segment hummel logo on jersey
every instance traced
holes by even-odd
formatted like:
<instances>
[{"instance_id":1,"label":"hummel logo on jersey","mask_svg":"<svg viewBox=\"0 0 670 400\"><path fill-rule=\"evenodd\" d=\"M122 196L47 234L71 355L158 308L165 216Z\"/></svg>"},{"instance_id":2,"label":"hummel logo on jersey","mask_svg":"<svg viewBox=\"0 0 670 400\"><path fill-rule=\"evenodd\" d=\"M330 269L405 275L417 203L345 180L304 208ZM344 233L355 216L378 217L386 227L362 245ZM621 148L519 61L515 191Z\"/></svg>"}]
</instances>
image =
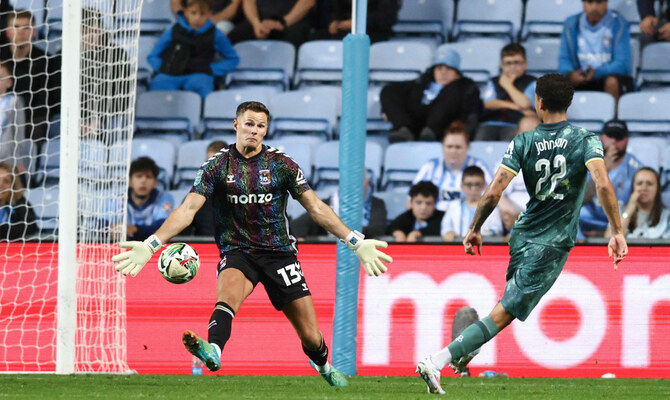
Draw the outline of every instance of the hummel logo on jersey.
<instances>
[{"instance_id":1,"label":"hummel logo on jersey","mask_svg":"<svg viewBox=\"0 0 670 400\"><path fill-rule=\"evenodd\" d=\"M227 174L227 183L235 183L234 175L233 174L229 174L228 176Z\"/></svg>"},{"instance_id":2,"label":"hummel logo on jersey","mask_svg":"<svg viewBox=\"0 0 670 400\"><path fill-rule=\"evenodd\" d=\"M301 185L306 183L306 179L304 177L303 171L300 169L298 169L298 172L296 178L296 182Z\"/></svg>"}]
</instances>

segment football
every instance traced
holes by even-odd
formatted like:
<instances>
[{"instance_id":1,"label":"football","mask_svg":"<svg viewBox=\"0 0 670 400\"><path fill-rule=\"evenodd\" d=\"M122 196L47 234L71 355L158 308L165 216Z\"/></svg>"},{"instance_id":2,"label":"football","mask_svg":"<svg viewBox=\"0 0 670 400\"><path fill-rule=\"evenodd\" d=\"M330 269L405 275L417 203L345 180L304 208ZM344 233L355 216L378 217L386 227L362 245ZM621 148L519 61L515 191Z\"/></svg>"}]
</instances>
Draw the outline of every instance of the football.
<instances>
[{"instance_id":1,"label":"football","mask_svg":"<svg viewBox=\"0 0 670 400\"><path fill-rule=\"evenodd\" d=\"M161 274L166 280L172 283L179 284L188 282L194 278L198 271L199 267L199 257L196 251L189 245L185 243L173 243L163 250L158 261L158 267Z\"/></svg>"}]
</instances>

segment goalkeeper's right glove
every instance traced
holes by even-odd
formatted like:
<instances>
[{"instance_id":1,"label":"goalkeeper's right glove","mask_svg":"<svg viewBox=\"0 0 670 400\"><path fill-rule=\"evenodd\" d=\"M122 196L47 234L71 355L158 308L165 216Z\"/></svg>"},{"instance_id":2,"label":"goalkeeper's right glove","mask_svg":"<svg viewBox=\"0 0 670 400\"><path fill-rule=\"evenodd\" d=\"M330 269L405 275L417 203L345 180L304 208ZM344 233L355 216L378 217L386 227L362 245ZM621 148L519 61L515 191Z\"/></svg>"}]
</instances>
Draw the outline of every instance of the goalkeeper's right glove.
<instances>
[{"instance_id":1,"label":"goalkeeper's right glove","mask_svg":"<svg viewBox=\"0 0 670 400\"><path fill-rule=\"evenodd\" d=\"M391 257L376 249L389 247L387 242L371 239L365 239L364 235L357 231L351 231L343 241L349 248L353 250L356 255L359 259L364 269L370 277L373 275L378 276L386 272L387 268L380 260L380 258L388 263L393 261Z\"/></svg>"},{"instance_id":2,"label":"goalkeeper's right glove","mask_svg":"<svg viewBox=\"0 0 670 400\"><path fill-rule=\"evenodd\" d=\"M152 235L143 242L135 241L120 242L118 246L131 250L115 255L112 259L113 262L118 262L115 268L124 275L136 276L157 250L161 248L164 245L156 235Z\"/></svg>"}]
</instances>

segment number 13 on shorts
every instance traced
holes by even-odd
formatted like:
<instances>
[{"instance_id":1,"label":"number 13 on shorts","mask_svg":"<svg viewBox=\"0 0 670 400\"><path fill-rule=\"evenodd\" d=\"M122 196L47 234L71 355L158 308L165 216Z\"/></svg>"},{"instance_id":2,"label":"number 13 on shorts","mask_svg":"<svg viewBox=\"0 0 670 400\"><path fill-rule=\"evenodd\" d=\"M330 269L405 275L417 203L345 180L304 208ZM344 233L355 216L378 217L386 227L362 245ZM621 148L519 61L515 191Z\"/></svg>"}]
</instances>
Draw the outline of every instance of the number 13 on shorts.
<instances>
[{"instance_id":1,"label":"number 13 on shorts","mask_svg":"<svg viewBox=\"0 0 670 400\"><path fill-rule=\"evenodd\" d=\"M298 262L282 267L277 270L277 274L282 277L286 286L290 286L303 280L303 273L300 266L300 262ZM303 290L308 290L306 283L302 282Z\"/></svg>"}]
</instances>

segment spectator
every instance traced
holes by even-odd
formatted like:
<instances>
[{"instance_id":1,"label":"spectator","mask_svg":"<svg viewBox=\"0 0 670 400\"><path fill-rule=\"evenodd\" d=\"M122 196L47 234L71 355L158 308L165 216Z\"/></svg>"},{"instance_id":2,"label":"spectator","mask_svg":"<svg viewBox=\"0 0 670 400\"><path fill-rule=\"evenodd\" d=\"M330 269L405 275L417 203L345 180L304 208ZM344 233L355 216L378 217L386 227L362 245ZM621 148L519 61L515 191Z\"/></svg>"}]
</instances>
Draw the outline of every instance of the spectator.
<instances>
[{"instance_id":1,"label":"spectator","mask_svg":"<svg viewBox=\"0 0 670 400\"><path fill-rule=\"evenodd\" d=\"M654 40L663 41L670 41L670 3L666 0L665 2L661 1L660 9L665 11L661 13L660 22L658 17L656 17L654 7L654 0L637 0L638 11L641 19L640 25L640 29L644 34L652 36Z\"/></svg>"},{"instance_id":2,"label":"spectator","mask_svg":"<svg viewBox=\"0 0 670 400\"><path fill-rule=\"evenodd\" d=\"M561 35L561 44L559 58L559 72L569 77L576 90L604 91L612 95L617 102L621 95L634 89L632 77L632 60L630 44L630 34L628 22L618 13L608 9L608 4L606 0L583 0L584 11L567 19Z\"/></svg>"},{"instance_id":3,"label":"spectator","mask_svg":"<svg viewBox=\"0 0 670 400\"><path fill-rule=\"evenodd\" d=\"M523 46L517 43L505 45L501 53L501 64L502 74L491 79L488 83L483 95L484 107L484 112L481 119L489 122L478 129L475 140L494 140L511 141L514 136L515 125L525 116L535 116L534 105L535 85L536 77L526 74L527 66L526 52ZM512 124L511 129L504 129Z\"/></svg>"},{"instance_id":4,"label":"spectator","mask_svg":"<svg viewBox=\"0 0 670 400\"><path fill-rule=\"evenodd\" d=\"M159 72L151 81L150 90L188 90L196 92L204 99L214 90L214 77L220 77L235 69L239 62L239 57L226 36L216 29L210 18L212 14L211 7L211 0L187 0L187 6L184 11L178 11L178 22L163 34L149 55L148 60L154 70ZM215 54L220 55L223 59L214 63Z\"/></svg>"},{"instance_id":5,"label":"spectator","mask_svg":"<svg viewBox=\"0 0 670 400\"><path fill-rule=\"evenodd\" d=\"M157 189L159 168L150 157L139 157L131 163L129 173L130 178L128 194L126 234L128 240L144 240L159 228L173 209L174 203L172 196ZM121 215L113 206L119 202L112 200L107 208L109 212L113 212L117 215ZM122 224L111 222L111 228L113 232L122 232Z\"/></svg>"},{"instance_id":6,"label":"spectator","mask_svg":"<svg viewBox=\"0 0 670 400\"><path fill-rule=\"evenodd\" d=\"M368 172L366 169L364 175L363 209L362 224L362 232L366 237L370 238L382 236L386 232L387 212L384 201L374 196L374 187L370 183ZM322 236L328 234L325 230L315 223L307 213L305 213L293 221L290 225L292 234L301 240L308 236ZM331 197L323 200L328 205L339 215L339 192L335 191Z\"/></svg>"},{"instance_id":7,"label":"spectator","mask_svg":"<svg viewBox=\"0 0 670 400\"><path fill-rule=\"evenodd\" d=\"M0 65L0 161L8 164L21 174L26 171L25 165L30 163L30 143L25 137L25 127L24 106L21 97L9 91L13 85L13 78L11 74L10 66L9 62L2 62Z\"/></svg>"},{"instance_id":8,"label":"spectator","mask_svg":"<svg viewBox=\"0 0 670 400\"><path fill-rule=\"evenodd\" d=\"M399 0L369 0L367 4L367 21L366 34L369 36L372 43L376 42L389 40L393 32L391 27L398 21L398 13L401 5ZM352 0L328 0L327 22L327 29L317 32L312 39L331 39L342 40L352 29Z\"/></svg>"},{"instance_id":9,"label":"spectator","mask_svg":"<svg viewBox=\"0 0 670 400\"><path fill-rule=\"evenodd\" d=\"M624 121L612 120L604 125L600 139L603 145L605 164L608 170L608 174L614 188L618 201L624 204L628 202L631 192L631 182L635 173L641 166L640 162L634 155L627 153L628 135L627 125ZM586 186L583 205L580 211L580 228L585 236L603 236L607 227L608 221L595 193L596 189L593 180L589 179Z\"/></svg>"},{"instance_id":10,"label":"spectator","mask_svg":"<svg viewBox=\"0 0 670 400\"><path fill-rule=\"evenodd\" d=\"M466 168L473 165L478 167L484 172L486 182L490 182L490 176L487 167L484 162L474 157L468 155L469 143L469 136L465 130L464 124L458 120L450 124L442 140L443 159L438 158L432 159L422 166L414 179L413 184L423 181L430 181L438 187L439 191L436 209L443 211L447 210L447 202L461 198L461 179L463 172Z\"/></svg>"},{"instance_id":11,"label":"spectator","mask_svg":"<svg viewBox=\"0 0 670 400\"><path fill-rule=\"evenodd\" d=\"M384 87L380 94L380 98L383 114L393 125L393 130L388 137L390 142L408 141L416 139L430 141L437 139L453 121L459 120L465 122L468 132L472 132L477 123L482 106L478 88L474 81L461 75L460 70L460 56L454 50L449 50L443 53L438 53L433 61L433 65L416 80L392 83Z\"/></svg>"},{"instance_id":12,"label":"spectator","mask_svg":"<svg viewBox=\"0 0 670 400\"><path fill-rule=\"evenodd\" d=\"M310 28L310 23L307 17L310 10L314 7L316 0L242 0L242 7L246 20L236 25L229 35L231 42L236 43L246 40L262 40L267 39L287 41L292 43L297 48L308 39Z\"/></svg>"},{"instance_id":13,"label":"spectator","mask_svg":"<svg viewBox=\"0 0 670 400\"><path fill-rule=\"evenodd\" d=\"M662 239L666 239L670 238L670 211L663 204L661 200L660 179L658 173L653 169L646 167L642 167L635 174L633 178L632 188L632 192L625 208L621 215L624 232L628 238Z\"/></svg>"},{"instance_id":14,"label":"spectator","mask_svg":"<svg viewBox=\"0 0 670 400\"><path fill-rule=\"evenodd\" d=\"M210 19L223 34L226 35L234 28L235 23L238 19L241 2L243 0L212 0L212 15ZM171 7L173 14L178 16L178 12L183 10L188 7L187 0L171 0Z\"/></svg>"},{"instance_id":15,"label":"spectator","mask_svg":"<svg viewBox=\"0 0 670 400\"><path fill-rule=\"evenodd\" d=\"M486 186L484 171L480 168L476 166L468 166L463 172L461 187L464 194L461 198L449 202L447 206L447 210L441 222L441 234L445 242L451 242L457 237L462 237L468 232L476 211L478 202L481 198ZM483 225L481 229L482 236L491 236L500 235L504 232L501 217L496 207Z\"/></svg>"},{"instance_id":16,"label":"spectator","mask_svg":"<svg viewBox=\"0 0 670 400\"><path fill-rule=\"evenodd\" d=\"M410 209L404 212L391 222L387 232L395 237L396 242L418 242L422 237L429 236L440 236L440 225L444 212L435 209L438 195L438 189L433 183L426 181L421 181L411 187L409 192L410 198Z\"/></svg>"},{"instance_id":17,"label":"spectator","mask_svg":"<svg viewBox=\"0 0 670 400\"><path fill-rule=\"evenodd\" d=\"M214 237L215 233L214 214L213 207L210 199L207 199L201 208L195 215L192 224L181 234L188 234L192 235ZM210 143L206 150L206 160L211 158L223 148L228 146L227 142L217 140Z\"/></svg>"},{"instance_id":18,"label":"spectator","mask_svg":"<svg viewBox=\"0 0 670 400\"><path fill-rule=\"evenodd\" d=\"M23 196L23 189L20 179L14 174L13 169L10 165L4 162L0 162L0 241L13 241L25 239L37 232L36 217L29 202Z\"/></svg>"},{"instance_id":19,"label":"spectator","mask_svg":"<svg viewBox=\"0 0 670 400\"><path fill-rule=\"evenodd\" d=\"M60 56L49 56L42 50L32 45L38 32L34 24L34 17L29 11L18 10L14 13L10 12L6 17L7 23L6 35L9 42L9 46L4 46L0 52L1 59L12 61L14 65L14 84L13 91L21 97L23 105L27 106L25 113L25 118L28 122L26 136L36 141L42 141L47 137L48 124L50 117L58 112L60 97L60 71L61 65Z\"/></svg>"}]
</instances>

